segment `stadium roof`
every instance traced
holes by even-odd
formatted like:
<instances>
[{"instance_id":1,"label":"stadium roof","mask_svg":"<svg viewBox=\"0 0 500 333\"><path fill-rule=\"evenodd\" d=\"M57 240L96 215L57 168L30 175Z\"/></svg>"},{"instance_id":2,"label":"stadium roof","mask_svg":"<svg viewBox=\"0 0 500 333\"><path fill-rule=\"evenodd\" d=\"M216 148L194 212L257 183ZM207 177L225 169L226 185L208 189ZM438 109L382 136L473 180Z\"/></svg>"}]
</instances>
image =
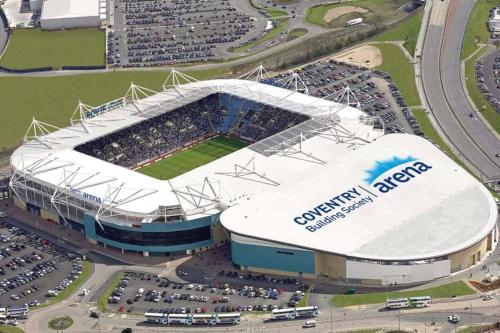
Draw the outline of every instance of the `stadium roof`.
<instances>
[{"instance_id":1,"label":"stadium roof","mask_svg":"<svg viewBox=\"0 0 500 333\"><path fill-rule=\"evenodd\" d=\"M82 200L131 216L143 216L142 222L148 222L147 214L151 215L161 206L180 205L190 219L220 212L228 206L266 192L271 188L279 187L312 174L328 165L332 166L338 157L372 141L384 133L379 130L375 130L372 125L360 119L364 115L361 111L351 107L284 89L246 80L210 80L191 83L156 93L148 90L149 96L139 99L133 97L117 100L120 106L89 119L82 119L69 127L50 132L47 124L34 122L26 136L26 142L12 154L11 163L17 175L29 175L65 193L72 192ZM164 113L216 92L224 92L311 116L313 119L289 129L286 136L282 133L245 148L167 181L162 181L81 153L74 150L76 146L159 114ZM193 191L204 192L201 196L194 198ZM128 223L123 220L116 223Z\"/></svg>"},{"instance_id":2,"label":"stadium roof","mask_svg":"<svg viewBox=\"0 0 500 333\"><path fill-rule=\"evenodd\" d=\"M374 142L338 157L333 163L316 169L314 173L297 179L278 188L267 189L265 196L256 196L245 202L231 207L221 214L221 222L225 228L245 239L257 239L285 245L360 258L379 260L417 260L442 256L462 250L480 241L494 228L497 218L497 208L492 196L484 186L428 141L417 136L404 134L391 134L379 138Z\"/></svg>"},{"instance_id":3,"label":"stadium roof","mask_svg":"<svg viewBox=\"0 0 500 333\"><path fill-rule=\"evenodd\" d=\"M44 0L43 5L41 17L42 20L46 20L64 18L86 17L91 16L99 16L99 0Z\"/></svg>"}]
</instances>

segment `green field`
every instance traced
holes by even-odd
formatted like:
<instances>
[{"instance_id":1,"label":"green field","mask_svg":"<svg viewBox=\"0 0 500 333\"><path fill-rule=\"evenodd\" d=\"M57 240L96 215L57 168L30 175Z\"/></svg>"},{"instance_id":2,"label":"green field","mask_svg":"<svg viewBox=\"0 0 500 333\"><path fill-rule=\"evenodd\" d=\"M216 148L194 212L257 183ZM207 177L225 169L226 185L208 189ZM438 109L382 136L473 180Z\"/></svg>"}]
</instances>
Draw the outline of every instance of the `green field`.
<instances>
[{"instance_id":1,"label":"green field","mask_svg":"<svg viewBox=\"0 0 500 333\"><path fill-rule=\"evenodd\" d=\"M270 30L264 35L260 38L244 46L229 49L229 51L234 52L246 52L250 50L252 48L256 46L266 42L280 35L287 28L289 21L289 19L277 19L278 23L277 26Z\"/></svg>"},{"instance_id":2,"label":"green field","mask_svg":"<svg viewBox=\"0 0 500 333\"><path fill-rule=\"evenodd\" d=\"M388 72L392 77L392 79L399 89L405 101L408 106L417 106L421 105L415 81L414 69L405 55L399 46L391 44L377 44L375 45L382 53L382 63L377 69Z\"/></svg>"},{"instance_id":3,"label":"green field","mask_svg":"<svg viewBox=\"0 0 500 333\"><path fill-rule=\"evenodd\" d=\"M423 12L423 10L419 10L417 13L413 14L410 18L405 20L397 25L393 28L377 36L374 40L379 41L404 41L404 46L412 56L414 56L416 44L420 28Z\"/></svg>"},{"instance_id":4,"label":"green field","mask_svg":"<svg viewBox=\"0 0 500 333\"><path fill-rule=\"evenodd\" d=\"M0 325L0 333L24 333L24 331L20 328L7 325Z\"/></svg>"},{"instance_id":5,"label":"green field","mask_svg":"<svg viewBox=\"0 0 500 333\"><path fill-rule=\"evenodd\" d=\"M165 180L170 179L194 169L247 146L247 143L237 139L222 136L218 136L175 154L152 165L136 170L139 172L161 180Z\"/></svg>"},{"instance_id":6,"label":"green field","mask_svg":"<svg viewBox=\"0 0 500 333\"><path fill-rule=\"evenodd\" d=\"M313 6L308 8L306 16L307 21L319 25L326 27L333 28L343 27L348 20L360 17L362 17L365 22L374 22L381 21L382 17L388 15L395 10L407 2L403 0L356 0L354 1L350 1L346 3L324 4ZM354 6L363 8L369 11L365 13L356 13L356 12L344 14L328 23L324 19L325 14L331 9L345 6Z\"/></svg>"},{"instance_id":7,"label":"green field","mask_svg":"<svg viewBox=\"0 0 500 333\"><path fill-rule=\"evenodd\" d=\"M462 296L476 293L462 281L458 281L452 283L436 287L421 290L401 291L395 291L374 293L347 295L335 295L332 299L333 304L338 307L343 307L359 305L385 303L387 298L409 297L422 296L430 296L434 299L439 298L445 298L455 296Z\"/></svg>"},{"instance_id":8,"label":"green field","mask_svg":"<svg viewBox=\"0 0 500 333\"><path fill-rule=\"evenodd\" d=\"M43 31L39 29L15 29L10 39L6 52L0 60L0 65L5 67L18 69L27 68L52 66L57 69L64 65L105 65L105 32L97 29L82 29L51 31Z\"/></svg>"},{"instance_id":9,"label":"green field","mask_svg":"<svg viewBox=\"0 0 500 333\"><path fill-rule=\"evenodd\" d=\"M69 120L77 105L79 100L89 105L96 106L124 95L132 81L139 85L155 90L160 91L162 84L168 75L168 71L128 71L126 72L114 72L52 77L40 77L24 76L0 77L0 100L1 120L6 124L0 132L0 149L19 144L33 117L56 126L65 127L69 125ZM222 76L228 69L216 70L194 71L184 72L199 79L205 79Z\"/></svg>"},{"instance_id":10,"label":"green field","mask_svg":"<svg viewBox=\"0 0 500 333\"><path fill-rule=\"evenodd\" d=\"M492 105L483 95L479 89L477 82L475 78L475 66L476 60L480 58L485 52L488 48L483 48L468 60L465 64L465 73L467 90L472 100L477 108L483 116L489 123L494 130L498 133L500 133L500 117Z\"/></svg>"},{"instance_id":11,"label":"green field","mask_svg":"<svg viewBox=\"0 0 500 333\"><path fill-rule=\"evenodd\" d=\"M462 60L468 57L476 50L478 46L477 44L485 44L489 38L489 34L487 24L490 9L495 6L499 5L498 0L478 0L476 3L470 16L469 17L466 29L464 40L462 47L461 58Z\"/></svg>"}]
</instances>

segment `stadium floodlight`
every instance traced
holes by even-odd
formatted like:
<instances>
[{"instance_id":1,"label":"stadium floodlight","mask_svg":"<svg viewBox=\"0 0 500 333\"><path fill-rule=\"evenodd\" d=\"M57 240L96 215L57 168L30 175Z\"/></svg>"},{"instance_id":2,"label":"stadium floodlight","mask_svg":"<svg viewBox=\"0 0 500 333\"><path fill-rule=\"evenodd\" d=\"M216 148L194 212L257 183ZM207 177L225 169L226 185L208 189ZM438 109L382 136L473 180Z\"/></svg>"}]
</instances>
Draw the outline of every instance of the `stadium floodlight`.
<instances>
[{"instance_id":1,"label":"stadium floodlight","mask_svg":"<svg viewBox=\"0 0 500 333\"><path fill-rule=\"evenodd\" d=\"M266 70L262 63L259 66L253 69L247 73L241 76L239 79L251 81L261 82L263 80L271 78L269 74Z\"/></svg>"},{"instance_id":2,"label":"stadium floodlight","mask_svg":"<svg viewBox=\"0 0 500 333\"><path fill-rule=\"evenodd\" d=\"M162 87L164 91L170 89L174 89L179 95L183 96L185 95L183 90L185 84L193 83L198 81L198 80L190 76L179 71L172 67L170 72L163 84Z\"/></svg>"},{"instance_id":3,"label":"stadium floodlight","mask_svg":"<svg viewBox=\"0 0 500 333\"><path fill-rule=\"evenodd\" d=\"M275 81L282 87L297 92L303 93L307 95L309 95L309 90L307 86L298 73L295 72L290 70L288 73L289 75L284 77L279 80Z\"/></svg>"}]
</instances>

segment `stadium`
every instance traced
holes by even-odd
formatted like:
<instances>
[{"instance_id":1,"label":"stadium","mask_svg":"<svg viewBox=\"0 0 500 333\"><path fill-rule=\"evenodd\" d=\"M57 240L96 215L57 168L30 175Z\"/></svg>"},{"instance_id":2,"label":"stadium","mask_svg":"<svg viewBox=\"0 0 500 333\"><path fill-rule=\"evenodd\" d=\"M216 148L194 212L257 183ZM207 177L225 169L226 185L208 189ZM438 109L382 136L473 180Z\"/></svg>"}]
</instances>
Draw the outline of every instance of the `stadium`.
<instances>
[{"instance_id":1,"label":"stadium","mask_svg":"<svg viewBox=\"0 0 500 333\"><path fill-rule=\"evenodd\" d=\"M355 107L309 96L300 92L246 79L195 81L174 71L163 91L157 92L132 84L124 97L96 107L79 104L67 128L57 128L34 119L22 144L12 155L10 188L16 205L53 223L59 223L81 231L89 242L126 251L140 252L145 256L197 252L230 243L233 263L242 270L306 277L328 277L354 283L380 284L395 283L402 284L433 280L467 268L481 261L497 242L497 206L486 188L426 139L406 134L386 135L377 118L367 116ZM186 81L181 84L175 73Z\"/></svg>"}]
</instances>

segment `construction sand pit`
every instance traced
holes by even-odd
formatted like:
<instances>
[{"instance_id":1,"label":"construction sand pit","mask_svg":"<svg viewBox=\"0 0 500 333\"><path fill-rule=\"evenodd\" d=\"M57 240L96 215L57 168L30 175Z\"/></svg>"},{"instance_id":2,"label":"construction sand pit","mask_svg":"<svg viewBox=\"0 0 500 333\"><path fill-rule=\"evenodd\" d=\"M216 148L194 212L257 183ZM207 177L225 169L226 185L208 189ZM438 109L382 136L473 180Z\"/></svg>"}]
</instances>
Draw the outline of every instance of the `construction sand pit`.
<instances>
[{"instance_id":1,"label":"construction sand pit","mask_svg":"<svg viewBox=\"0 0 500 333\"><path fill-rule=\"evenodd\" d=\"M329 23L345 14L354 13L359 13L361 14L369 12L367 9L361 7L351 6L342 6L340 7L336 7L331 9L326 12L323 18L326 23Z\"/></svg>"},{"instance_id":2,"label":"construction sand pit","mask_svg":"<svg viewBox=\"0 0 500 333\"><path fill-rule=\"evenodd\" d=\"M382 64L382 55L380 49L374 46L368 45L364 45L344 52L338 55L333 57L336 60L351 64L363 66L370 68L376 67Z\"/></svg>"}]
</instances>

